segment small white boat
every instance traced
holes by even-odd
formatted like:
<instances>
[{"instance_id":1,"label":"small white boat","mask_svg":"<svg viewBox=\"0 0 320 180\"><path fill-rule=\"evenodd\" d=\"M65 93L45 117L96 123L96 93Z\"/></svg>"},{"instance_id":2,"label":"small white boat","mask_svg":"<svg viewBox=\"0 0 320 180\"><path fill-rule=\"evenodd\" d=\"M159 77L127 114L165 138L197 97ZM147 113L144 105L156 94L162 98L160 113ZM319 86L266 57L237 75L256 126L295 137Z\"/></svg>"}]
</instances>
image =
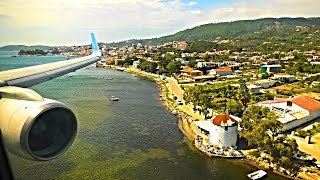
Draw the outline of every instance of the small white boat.
<instances>
[{"instance_id":1,"label":"small white boat","mask_svg":"<svg viewBox=\"0 0 320 180\"><path fill-rule=\"evenodd\" d=\"M73 77L72 73L71 75L70 73L69 77Z\"/></svg>"},{"instance_id":2,"label":"small white boat","mask_svg":"<svg viewBox=\"0 0 320 180\"><path fill-rule=\"evenodd\" d=\"M113 80L113 77L108 77L105 79L109 80Z\"/></svg>"},{"instance_id":3,"label":"small white boat","mask_svg":"<svg viewBox=\"0 0 320 180\"><path fill-rule=\"evenodd\" d=\"M117 98L113 96L110 96L112 97L108 100L113 101L119 101L119 98Z\"/></svg>"},{"instance_id":4,"label":"small white boat","mask_svg":"<svg viewBox=\"0 0 320 180\"><path fill-rule=\"evenodd\" d=\"M126 69L123 67L117 67L116 69L119 71L124 71Z\"/></svg>"},{"instance_id":5,"label":"small white boat","mask_svg":"<svg viewBox=\"0 0 320 180\"><path fill-rule=\"evenodd\" d=\"M261 179L263 177L267 175L267 173L266 172L262 170L257 170L259 171L256 171L247 175L248 177L249 178L253 180Z\"/></svg>"}]
</instances>

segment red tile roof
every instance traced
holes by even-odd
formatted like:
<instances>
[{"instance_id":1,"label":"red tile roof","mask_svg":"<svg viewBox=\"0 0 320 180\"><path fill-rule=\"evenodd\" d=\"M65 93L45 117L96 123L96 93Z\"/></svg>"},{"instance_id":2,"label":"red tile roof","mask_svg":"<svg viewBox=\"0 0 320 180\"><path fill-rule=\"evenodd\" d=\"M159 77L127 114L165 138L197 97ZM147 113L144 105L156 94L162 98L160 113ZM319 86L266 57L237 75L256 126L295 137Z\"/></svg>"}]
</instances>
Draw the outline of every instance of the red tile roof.
<instances>
[{"instance_id":1,"label":"red tile roof","mask_svg":"<svg viewBox=\"0 0 320 180\"><path fill-rule=\"evenodd\" d=\"M182 70L181 71L181 72L190 73L194 70L190 68L186 68Z\"/></svg>"},{"instance_id":2,"label":"red tile roof","mask_svg":"<svg viewBox=\"0 0 320 180\"><path fill-rule=\"evenodd\" d=\"M213 69L217 72L227 72L232 71L230 67L225 67L227 68L221 68Z\"/></svg>"},{"instance_id":3,"label":"red tile roof","mask_svg":"<svg viewBox=\"0 0 320 180\"><path fill-rule=\"evenodd\" d=\"M297 105L311 112L314 111L319 110L320 108L320 102L311 97L307 96L300 96L296 97L292 99L291 98L291 102L292 102Z\"/></svg>"},{"instance_id":4,"label":"red tile roof","mask_svg":"<svg viewBox=\"0 0 320 180\"><path fill-rule=\"evenodd\" d=\"M211 121L214 125L221 126L231 126L235 123L237 122L237 121L229 116L230 115L224 114L220 114L222 115L219 115L213 118Z\"/></svg>"}]
</instances>

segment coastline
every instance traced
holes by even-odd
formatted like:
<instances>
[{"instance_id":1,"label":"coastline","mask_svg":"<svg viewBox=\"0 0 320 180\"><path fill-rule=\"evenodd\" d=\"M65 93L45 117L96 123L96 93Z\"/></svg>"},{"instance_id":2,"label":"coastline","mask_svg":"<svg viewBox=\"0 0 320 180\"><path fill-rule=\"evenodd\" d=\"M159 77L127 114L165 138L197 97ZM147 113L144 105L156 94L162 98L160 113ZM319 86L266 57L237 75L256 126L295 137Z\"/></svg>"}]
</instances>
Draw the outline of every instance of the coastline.
<instances>
[{"instance_id":1,"label":"coastline","mask_svg":"<svg viewBox=\"0 0 320 180\"><path fill-rule=\"evenodd\" d=\"M188 115L180 108L176 105L174 99L169 97L172 92L167 85L160 75L158 75L142 71L132 68L127 68L123 71L130 73L135 74L150 80L154 81L158 84L159 90L159 95L163 105L167 111L179 117L178 127L182 133L186 136L188 140L193 142L195 138L196 134L193 132L191 123L193 122L192 117ZM320 179L320 174L312 173L311 174L309 170L305 169L302 171L296 173L298 174L292 174L287 170L277 165L271 166L266 161L261 158L256 158L247 154L246 157L241 160L244 163L255 167L261 169L267 170L286 178L291 179L309 179L311 180L316 179ZM113 67L108 67L113 69Z\"/></svg>"}]
</instances>

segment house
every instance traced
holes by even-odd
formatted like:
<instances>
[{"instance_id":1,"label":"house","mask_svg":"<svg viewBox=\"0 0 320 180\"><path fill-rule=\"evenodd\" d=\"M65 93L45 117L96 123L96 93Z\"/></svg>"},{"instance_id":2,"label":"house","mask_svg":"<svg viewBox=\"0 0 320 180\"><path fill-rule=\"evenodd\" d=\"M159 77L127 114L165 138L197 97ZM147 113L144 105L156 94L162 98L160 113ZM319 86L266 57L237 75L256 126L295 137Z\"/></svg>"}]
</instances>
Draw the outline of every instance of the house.
<instances>
[{"instance_id":1,"label":"house","mask_svg":"<svg viewBox=\"0 0 320 180\"><path fill-rule=\"evenodd\" d=\"M319 60L320 58L320 52L316 52L318 53L313 54L313 59L315 60Z\"/></svg>"},{"instance_id":2,"label":"house","mask_svg":"<svg viewBox=\"0 0 320 180\"><path fill-rule=\"evenodd\" d=\"M195 76L202 76L203 74L203 72L198 70L195 70L191 68L186 68L182 70L181 71L181 75L185 77L191 78Z\"/></svg>"},{"instance_id":3,"label":"house","mask_svg":"<svg viewBox=\"0 0 320 180\"><path fill-rule=\"evenodd\" d=\"M197 62L197 68L204 68L204 67L209 69L210 68L215 68L219 66L219 63L217 62L206 62L202 61L204 62Z\"/></svg>"},{"instance_id":4,"label":"house","mask_svg":"<svg viewBox=\"0 0 320 180\"><path fill-rule=\"evenodd\" d=\"M292 82L296 80L296 77L292 75L289 75L285 73L276 73L275 75L274 73L274 78L272 79L282 79L283 78L288 79L288 82Z\"/></svg>"},{"instance_id":5,"label":"house","mask_svg":"<svg viewBox=\"0 0 320 180\"><path fill-rule=\"evenodd\" d=\"M282 67L280 66L282 65L265 65L260 67L260 72L263 73L272 73L270 72L275 73L280 72Z\"/></svg>"},{"instance_id":6,"label":"house","mask_svg":"<svg viewBox=\"0 0 320 180\"><path fill-rule=\"evenodd\" d=\"M181 50L185 50L187 48L188 44L186 41L181 41L179 42L173 42L173 48L180 49Z\"/></svg>"},{"instance_id":7,"label":"house","mask_svg":"<svg viewBox=\"0 0 320 180\"><path fill-rule=\"evenodd\" d=\"M252 93L252 95L261 93L260 91L262 87L260 86L259 86L252 84L248 84L247 87L250 93L251 95ZM240 86L240 84L232 84L229 86L235 87L233 88L238 89Z\"/></svg>"},{"instance_id":8,"label":"house","mask_svg":"<svg viewBox=\"0 0 320 180\"><path fill-rule=\"evenodd\" d=\"M277 81L273 80L269 80L265 79L263 80L259 80L252 83L257 86L261 86L263 88L267 88L272 87L275 83Z\"/></svg>"},{"instance_id":9,"label":"house","mask_svg":"<svg viewBox=\"0 0 320 180\"><path fill-rule=\"evenodd\" d=\"M253 84L248 84L250 85L247 85L248 90L249 89L250 94L255 95L255 94L259 94L262 87L260 86L255 85Z\"/></svg>"},{"instance_id":10,"label":"house","mask_svg":"<svg viewBox=\"0 0 320 180\"><path fill-rule=\"evenodd\" d=\"M278 121L279 121L284 124L283 131L287 131L320 117L320 102L311 97L307 96L299 96L297 97L285 99L281 98L275 98L274 100L270 100L261 102L258 103L258 105L267 107L278 115L279 115Z\"/></svg>"},{"instance_id":11,"label":"house","mask_svg":"<svg viewBox=\"0 0 320 180\"><path fill-rule=\"evenodd\" d=\"M204 121L196 121L194 122L196 126L202 133L207 135L208 137L209 135L209 143L220 147L234 146L237 144L238 128L238 122L234 116L225 114L222 114L215 117L210 120Z\"/></svg>"},{"instance_id":12,"label":"house","mask_svg":"<svg viewBox=\"0 0 320 180\"><path fill-rule=\"evenodd\" d=\"M225 67L223 68L218 68L210 70L209 74L208 75L223 76L232 75L232 71L230 67Z\"/></svg>"}]
</instances>

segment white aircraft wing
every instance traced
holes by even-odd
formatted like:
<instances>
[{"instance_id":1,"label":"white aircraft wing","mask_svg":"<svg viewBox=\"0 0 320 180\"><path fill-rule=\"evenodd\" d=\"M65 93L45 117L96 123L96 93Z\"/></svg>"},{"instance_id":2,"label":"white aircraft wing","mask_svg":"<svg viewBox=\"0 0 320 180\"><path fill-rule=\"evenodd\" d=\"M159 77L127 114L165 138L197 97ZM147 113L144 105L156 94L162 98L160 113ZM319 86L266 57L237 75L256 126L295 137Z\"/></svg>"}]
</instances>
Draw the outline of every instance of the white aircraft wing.
<instances>
[{"instance_id":1,"label":"white aircraft wing","mask_svg":"<svg viewBox=\"0 0 320 180\"><path fill-rule=\"evenodd\" d=\"M101 54L93 33L91 33L92 47L92 54L88 56L69 60L39 65L23 68L5 71L0 72L0 87L7 86L25 87L29 87L55 78L68 73L84 67L93 63L101 59Z\"/></svg>"}]
</instances>

